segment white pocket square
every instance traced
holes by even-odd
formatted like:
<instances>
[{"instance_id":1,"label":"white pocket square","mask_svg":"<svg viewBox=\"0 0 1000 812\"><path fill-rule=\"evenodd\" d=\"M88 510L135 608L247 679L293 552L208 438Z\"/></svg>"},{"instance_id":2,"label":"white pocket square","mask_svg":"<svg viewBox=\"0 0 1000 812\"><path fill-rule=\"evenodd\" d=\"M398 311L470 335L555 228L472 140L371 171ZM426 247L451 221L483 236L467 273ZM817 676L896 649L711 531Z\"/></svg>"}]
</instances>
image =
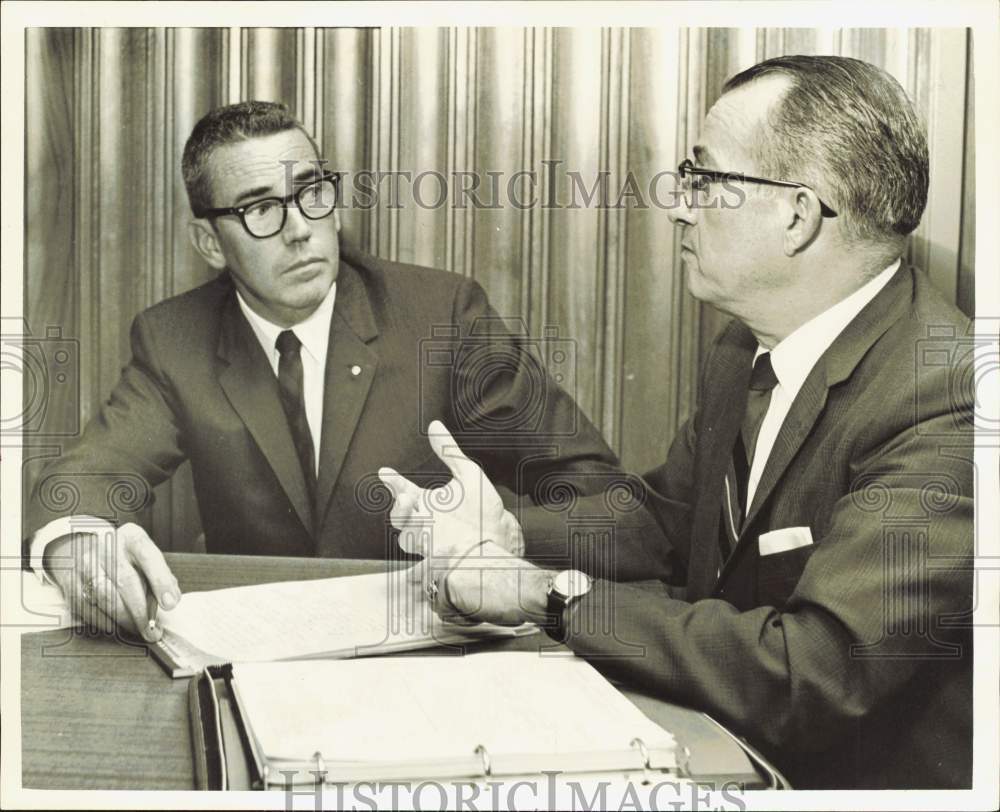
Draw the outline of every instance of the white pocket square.
<instances>
[{"instance_id":1,"label":"white pocket square","mask_svg":"<svg viewBox=\"0 0 1000 812\"><path fill-rule=\"evenodd\" d=\"M759 536L759 552L762 557L788 551L813 544L813 539L809 527L789 527L765 533Z\"/></svg>"}]
</instances>

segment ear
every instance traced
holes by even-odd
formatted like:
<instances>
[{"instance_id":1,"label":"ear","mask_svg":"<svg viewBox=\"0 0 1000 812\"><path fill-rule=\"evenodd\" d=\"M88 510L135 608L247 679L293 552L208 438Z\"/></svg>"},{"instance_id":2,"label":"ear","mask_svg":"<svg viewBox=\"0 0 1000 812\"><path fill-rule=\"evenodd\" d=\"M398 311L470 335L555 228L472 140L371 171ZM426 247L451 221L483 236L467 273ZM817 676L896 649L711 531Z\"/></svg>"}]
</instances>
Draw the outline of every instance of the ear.
<instances>
[{"instance_id":1,"label":"ear","mask_svg":"<svg viewBox=\"0 0 1000 812\"><path fill-rule=\"evenodd\" d=\"M210 221L204 218L196 218L188 222L188 234L193 246L211 267L221 271L226 267L226 260L221 248L216 230Z\"/></svg>"},{"instance_id":2,"label":"ear","mask_svg":"<svg viewBox=\"0 0 1000 812\"><path fill-rule=\"evenodd\" d=\"M822 222L821 205L819 199L811 189L800 187L795 192L787 211L786 229L784 234L783 247L785 255L790 257L806 248L818 235Z\"/></svg>"}]
</instances>

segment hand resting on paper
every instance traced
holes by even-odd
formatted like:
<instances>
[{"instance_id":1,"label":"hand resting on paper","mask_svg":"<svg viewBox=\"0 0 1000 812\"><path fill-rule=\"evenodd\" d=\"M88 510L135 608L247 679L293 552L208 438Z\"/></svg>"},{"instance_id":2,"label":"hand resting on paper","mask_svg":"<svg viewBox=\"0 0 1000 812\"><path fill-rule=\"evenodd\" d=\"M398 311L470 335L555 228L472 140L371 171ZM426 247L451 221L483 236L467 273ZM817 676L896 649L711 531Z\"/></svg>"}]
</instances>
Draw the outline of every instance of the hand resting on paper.
<instances>
[{"instance_id":1,"label":"hand resting on paper","mask_svg":"<svg viewBox=\"0 0 1000 812\"><path fill-rule=\"evenodd\" d=\"M530 622L544 622L546 615L548 585L555 573L540 568L514 555L491 541L485 541L460 556L445 559L435 555L418 564L422 588L429 593L432 608L444 619L458 623L491 623L510 626Z\"/></svg>"},{"instance_id":2,"label":"hand resting on paper","mask_svg":"<svg viewBox=\"0 0 1000 812\"><path fill-rule=\"evenodd\" d=\"M115 529L109 524L107 533L79 532L60 537L46 546L44 560L46 574L59 586L68 605L75 616L89 627L109 632L118 627L153 643L162 637L162 628L158 625L151 630L149 626L150 610L156 601L164 610L174 608L180 599L180 589L161 552L145 531L136 524L128 523Z\"/></svg>"}]
</instances>

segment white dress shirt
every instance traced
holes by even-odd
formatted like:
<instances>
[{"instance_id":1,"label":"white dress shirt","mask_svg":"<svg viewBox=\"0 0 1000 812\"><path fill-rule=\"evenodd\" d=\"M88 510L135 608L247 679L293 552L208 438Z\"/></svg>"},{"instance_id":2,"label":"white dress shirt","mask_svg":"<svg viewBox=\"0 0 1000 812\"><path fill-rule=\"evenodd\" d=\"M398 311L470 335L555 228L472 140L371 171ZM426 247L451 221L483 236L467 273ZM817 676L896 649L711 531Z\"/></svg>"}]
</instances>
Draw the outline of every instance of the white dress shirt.
<instances>
[{"instance_id":1,"label":"white dress shirt","mask_svg":"<svg viewBox=\"0 0 1000 812\"><path fill-rule=\"evenodd\" d=\"M316 471L318 477L324 396L324 380L331 321L333 313L336 294L336 282L334 282L322 303L307 319L289 328L284 328L269 321L251 310L241 295L237 292L238 303L268 358L275 376L277 376L280 356L275 344L280 333L290 328L302 344L300 352L303 370L303 393L307 421L313 442Z\"/></svg>"},{"instance_id":2,"label":"white dress shirt","mask_svg":"<svg viewBox=\"0 0 1000 812\"><path fill-rule=\"evenodd\" d=\"M766 463L785 419L801 387L817 362L834 341L862 310L884 287L900 266L901 261L897 259L891 265L850 295L799 327L770 350L771 361L778 383L772 390L769 404L761 425L753 454L748 480L746 502L748 515ZM768 349L758 345L754 360Z\"/></svg>"},{"instance_id":3,"label":"white dress shirt","mask_svg":"<svg viewBox=\"0 0 1000 812\"><path fill-rule=\"evenodd\" d=\"M322 303L307 319L290 328L302 344L300 351L303 369L303 384L306 416L312 438L317 476L320 454L324 393L323 389L330 328L336 294L335 281ZM38 530L30 542L30 566L44 584L48 581L43 568L44 549L49 543L65 535L83 532L96 535L115 534L115 528L106 521L87 515L72 515L53 520ZM237 291L237 297L240 308L265 352L276 377L278 373L279 354L275 345L278 335L285 329L268 321L251 310L241 295Z\"/></svg>"}]
</instances>

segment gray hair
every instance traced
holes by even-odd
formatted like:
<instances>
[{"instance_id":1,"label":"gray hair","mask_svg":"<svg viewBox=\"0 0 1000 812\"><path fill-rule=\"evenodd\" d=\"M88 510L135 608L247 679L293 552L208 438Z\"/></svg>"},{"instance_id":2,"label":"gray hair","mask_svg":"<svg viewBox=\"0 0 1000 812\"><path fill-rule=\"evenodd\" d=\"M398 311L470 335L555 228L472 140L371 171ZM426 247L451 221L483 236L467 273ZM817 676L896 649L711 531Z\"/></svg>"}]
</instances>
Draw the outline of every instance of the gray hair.
<instances>
[{"instance_id":1,"label":"gray hair","mask_svg":"<svg viewBox=\"0 0 1000 812\"><path fill-rule=\"evenodd\" d=\"M752 149L762 171L775 178L817 182L830 205L839 213L845 233L858 240L896 241L916 229L927 201L929 162L925 132L904 90L888 73L866 62L846 57L791 55L766 60L730 78L723 87L723 94L764 76L781 75L791 79L791 87L773 107L766 122L770 130L761 132Z\"/></svg>"}]
</instances>

